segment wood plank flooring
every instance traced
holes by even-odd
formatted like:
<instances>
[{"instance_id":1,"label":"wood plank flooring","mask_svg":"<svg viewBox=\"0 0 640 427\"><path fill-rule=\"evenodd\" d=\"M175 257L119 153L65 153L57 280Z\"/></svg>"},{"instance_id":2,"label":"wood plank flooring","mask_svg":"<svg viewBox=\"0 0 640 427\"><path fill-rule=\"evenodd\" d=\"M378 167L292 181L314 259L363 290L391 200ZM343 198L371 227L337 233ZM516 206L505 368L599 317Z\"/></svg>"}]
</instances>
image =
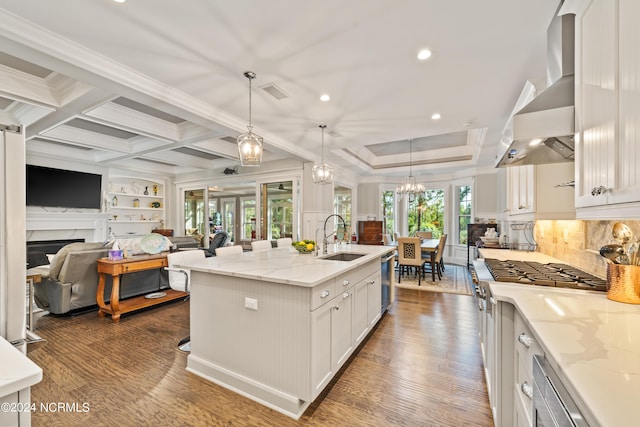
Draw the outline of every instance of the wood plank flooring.
<instances>
[{"instance_id":1,"label":"wood plank flooring","mask_svg":"<svg viewBox=\"0 0 640 427\"><path fill-rule=\"evenodd\" d=\"M37 333L48 340L47 344L30 352L29 356L44 369L43 381L32 388L32 402L76 404L81 410L37 411L31 414L33 426L320 426L493 426L483 373L477 325L477 310L474 297L397 289L397 299L371 336L298 422L279 413L185 371L187 355L176 348L177 342L188 334L189 303L181 301L123 316L119 324L112 323L110 317L100 318L95 312L69 317L42 317L37 324ZM88 404L88 411L82 411L82 403Z\"/></svg>"}]
</instances>

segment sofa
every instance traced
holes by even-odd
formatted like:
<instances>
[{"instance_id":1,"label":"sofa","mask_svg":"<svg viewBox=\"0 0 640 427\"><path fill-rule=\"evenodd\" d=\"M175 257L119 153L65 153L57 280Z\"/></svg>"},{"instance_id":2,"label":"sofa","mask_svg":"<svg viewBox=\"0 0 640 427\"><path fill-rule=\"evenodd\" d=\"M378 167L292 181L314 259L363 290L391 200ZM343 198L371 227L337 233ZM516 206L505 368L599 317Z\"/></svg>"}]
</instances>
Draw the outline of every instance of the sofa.
<instances>
[{"instance_id":1,"label":"sofa","mask_svg":"<svg viewBox=\"0 0 640 427\"><path fill-rule=\"evenodd\" d=\"M63 314L83 311L97 306L96 297L99 276L97 272L97 260L108 256L108 251L112 248L112 244L78 242L65 245L53 256L49 265L42 265L28 269L28 274L40 274L42 278L41 282L34 287L34 300L39 307L54 314ZM161 269L129 273L121 277L120 288L120 298L123 299L169 288L167 272ZM197 248L197 242L191 238L168 238L170 242L166 249ZM104 297L106 302L110 300L112 281L111 277L107 275ZM124 246L132 243L122 241Z\"/></svg>"}]
</instances>

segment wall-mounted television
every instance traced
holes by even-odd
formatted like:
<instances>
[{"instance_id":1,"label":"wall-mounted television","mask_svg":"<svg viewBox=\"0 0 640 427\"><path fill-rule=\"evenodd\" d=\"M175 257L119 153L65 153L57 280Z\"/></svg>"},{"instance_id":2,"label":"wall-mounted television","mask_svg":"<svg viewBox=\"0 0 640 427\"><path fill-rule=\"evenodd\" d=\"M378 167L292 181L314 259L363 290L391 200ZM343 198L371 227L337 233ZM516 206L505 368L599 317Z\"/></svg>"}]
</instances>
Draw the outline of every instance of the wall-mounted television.
<instances>
[{"instance_id":1,"label":"wall-mounted television","mask_svg":"<svg viewBox=\"0 0 640 427\"><path fill-rule=\"evenodd\" d=\"M55 207L101 209L102 190L101 188L102 178L101 174L95 174L30 165L26 165L26 202L27 206Z\"/></svg>"}]
</instances>

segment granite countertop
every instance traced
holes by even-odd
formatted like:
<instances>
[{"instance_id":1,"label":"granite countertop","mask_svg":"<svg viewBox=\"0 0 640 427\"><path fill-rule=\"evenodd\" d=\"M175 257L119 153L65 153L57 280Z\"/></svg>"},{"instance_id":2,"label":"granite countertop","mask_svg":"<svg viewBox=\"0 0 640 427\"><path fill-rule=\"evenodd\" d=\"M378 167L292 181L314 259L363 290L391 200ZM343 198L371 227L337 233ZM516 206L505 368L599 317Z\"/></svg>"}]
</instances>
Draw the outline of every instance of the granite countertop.
<instances>
[{"instance_id":1,"label":"granite countertop","mask_svg":"<svg viewBox=\"0 0 640 427\"><path fill-rule=\"evenodd\" d=\"M338 276L354 268L365 264L395 250L395 248L388 246L345 244L340 245L334 244L328 247L329 254L340 252L366 254L360 258L350 261L342 261L324 260L321 254L318 258L312 254L300 254L292 248L275 248L270 250L244 253L236 256L214 257L207 258L199 262L180 266L191 270L279 283L307 287L312 287Z\"/></svg>"},{"instance_id":2,"label":"granite countertop","mask_svg":"<svg viewBox=\"0 0 640 427\"><path fill-rule=\"evenodd\" d=\"M42 369L3 338L0 337L0 360L2 360L0 367L0 397L7 396L36 384L42 380Z\"/></svg>"},{"instance_id":3,"label":"granite countertop","mask_svg":"<svg viewBox=\"0 0 640 427\"><path fill-rule=\"evenodd\" d=\"M490 287L494 297L499 301L513 303L539 340L550 362L574 398L591 426L628 426L637 425L640 418L640 406L637 401L640 391L640 306L621 303L608 300L605 293L600 293L552 288L519 286L491 282Z\"/></svg>"}]
</instances>

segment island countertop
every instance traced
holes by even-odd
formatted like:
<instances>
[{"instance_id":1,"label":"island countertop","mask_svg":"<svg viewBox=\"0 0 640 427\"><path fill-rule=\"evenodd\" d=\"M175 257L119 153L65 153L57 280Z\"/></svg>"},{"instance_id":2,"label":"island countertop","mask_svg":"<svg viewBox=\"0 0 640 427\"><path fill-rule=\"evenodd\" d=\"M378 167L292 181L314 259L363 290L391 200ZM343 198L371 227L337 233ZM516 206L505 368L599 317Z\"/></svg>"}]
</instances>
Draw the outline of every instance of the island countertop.
<instances>
[{"instance_id":1,"label":"island countertop","mask_svg":"<svg viewBox=\"0 0 640 427\"><path fill-rule=\"evenodd\" d=\"M640 392L640 306L621 303L609 300L604 293L538 287L520 286L490 282L491 291L497 300L513 303L541 343L548 358L564 384L578 401L580 408L591 426L627 426L636 425L640 416L640 405L636 402Z\"/></svg>"},{"instance_id":2,"label":"island countertop","mask_svg":"<svg viewBox=\"0 0 640 427\"><path fill-rule=\"evenodd\" d=\"M245 252L236 256L214 257L207 258L202 261L179 266L197 271L264 281L307 287L313 287L357 267L365 264L395 250L393 246L345 244L339 245L333 244L328 247L329 255L339 252L365 254L361 257L350 261L339 261L323 259L324 255L316 256L312 254L301 254L291 247L252 252Z\"/></svg>"},{"instance_id":3,"label":"island countertop","mask_svg":"<svg viewBox=\"0 0 640 427\"><path fill-rule=\"evenodd\" d=\"M3 362L0 368L0 397L4 397L16 392L27 388L36 384L42 380L42 369L3 338L0 338L0 358Z\"/></svg>"}]
</instances>

